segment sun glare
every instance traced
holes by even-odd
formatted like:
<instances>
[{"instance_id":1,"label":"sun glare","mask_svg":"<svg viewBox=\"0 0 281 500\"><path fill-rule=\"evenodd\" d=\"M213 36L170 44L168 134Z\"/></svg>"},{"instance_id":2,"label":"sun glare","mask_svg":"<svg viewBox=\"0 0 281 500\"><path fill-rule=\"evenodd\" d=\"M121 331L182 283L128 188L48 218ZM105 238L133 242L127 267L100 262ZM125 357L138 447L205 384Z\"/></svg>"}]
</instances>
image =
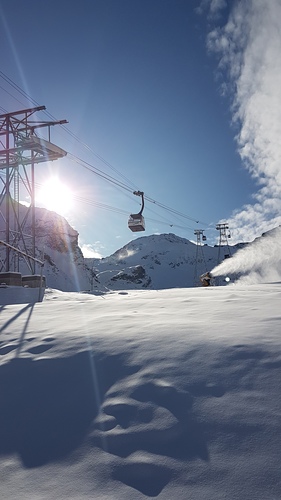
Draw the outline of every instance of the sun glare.
<instances>
[{"instance_id":1,"label":"sun glare","mask_svg":"<svg viewBox=\"0 0 281 500\"><path fill-rule=\"evenodd\" d=\"M73 204L73 195L70 189L57 178L56 177L52 177L45 182L38 190L37 199L38 204L43 207L51 211L53 211L61 215L66 215L69 210Z\"/></svg>"}]
</instances>

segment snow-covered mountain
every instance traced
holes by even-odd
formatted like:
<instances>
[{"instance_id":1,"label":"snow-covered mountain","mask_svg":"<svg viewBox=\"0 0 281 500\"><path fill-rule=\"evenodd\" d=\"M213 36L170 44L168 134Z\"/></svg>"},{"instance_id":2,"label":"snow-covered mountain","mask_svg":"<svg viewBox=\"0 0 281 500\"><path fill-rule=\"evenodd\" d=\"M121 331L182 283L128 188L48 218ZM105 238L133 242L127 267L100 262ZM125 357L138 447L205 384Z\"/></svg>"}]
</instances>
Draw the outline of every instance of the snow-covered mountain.
<instances>
[{"instance_id":1,"label":"snow-covered mountain","mask_svg":"<svg viewBox=\"0 0 281 500\"><path fill-rule=\"evenodd\" d=\"M37 207L35 211L35 243L36 257L44 262L44 266L43 273L46 277L46 282L47 286L65 291L79 291L85 289L89 289L89 283L90 276L86 269L83 255L78 243L78 232L72 228L65 218L51 211ZM12 229L15 225L13 212L11 209L10 220L10 243L23 251L27 251L29 255L32 255L31 220L31 211L25 206L19 203L18 216L23 227L24 239L26 247L23 244L21 236L17 236L16 232ZM0 240L5 240L5 214L1 210L0 215ZM19 271L23 274L30 274L30 272L25 257L20 257L19 266ZM5 271L5 247L0 244L0 271ZM40 265L35 272L40 272ZM9 270L14 270L13 267Z\"/></svg>"},{"instance_id":2,"label":"snow-covered mountain","mask_svg":"<svg viewBox=\"0 0 281 500\"><path fill-rule=\"evenodd\" d=\"M78 243L78 232L70 226L66 219L54 212L51 212L44 209L36 209L36 244L38 251L42 250L44 255L44 274L46 277L47 286L65 291L78 291L89 288L89 274L86 269L83 255Z\"/></svg>"},{"instance_id":3,"label":"snow-covered mountain","mask_svg":"<svg viewBox=\"0 0 281 500\"><path fill-rule=\"evenodd\" d=\"M205 245L201 247L185 239L172 234L165 234L145 236L133 240L110 256L102 259L88 259L84 257L78 243L78 232L72 228L65 218L53 212L37 207L35 211L36 257L44 260L44 273L48 287L66 291L96 290L149 289L158 289L188 287L199 285L199 275L214 267L218 262L218 248ZM18 212L20 221L25 220L24 230L27 249L31 249L31 238L25 236L31 234L31 214L27 207L20 203ZM20 257L20 270L24 275L29 273L26 261ZM0 241L5 233L5 217L0 216ZM0 257L4 262L5 248L0 246ZM15 226L13 217L9 217L11 228ZM21 250L25 250L20 239L17 245ZM221 251L220 260L224 258L224 253L230 253ZM237 251L233 246L232 251Z\"/></svg>"},{"instance_id":4,"label":"snow-covered mountain","mask_svg":"<svg viewBox=\"0 0 281 500\"><path fill-rule=\"evenodd\" d=\"M39 259L44 259L44 269L43 273L46 277L46 283L48 287L64 291L91 291L95 293L110 290L141 289L164 289L200 286L200 275L215 268L219 264L223 262L222 272L216 274L215 284L225 284L222 276L229 276L235 279L239 276L247 274L254 269L258 280L262 277L266 262L273 260L277 277L281 274L281 263L279 257L281 234L281 227L266 233L252 243L241 243L234 246L214 247L207 245L197 245L187 239L178 237L174 234L166 234L143 236L131 241L112 255L102 259L84 258L78 243L78 232L72 228L65 218L53 212L40 208L35 209L36 255ZM31 234L31 216L26 206L20 205L20 219L26 218L24 233ZM29 273L25 260L20 258L20 270L24 275ZM0 213L0 240L3 239L5 220ZM5 257L5 248L0 245L0 269ZM30 250L31 239L25 238ZM238 258L242 251L242 259ZM13 228L14 221L10 220ZM19 240L19 247L23 249ZM265 272L268 276L268 267Z\"/></svg>"},{"instance_id":5,"label":"snow-covered mountain","mask_svg":"<svg viewBox=\"0 0 281 500\"><path fill-rule=\"evenodd\" d=\"M155 289L182 288L200 285L200 275L216 266L218 262L218 247L211 247L207 245L199 246L188 240L170 233L140 237L130 242L110 256L102 259L85 259L88 267L92 268L93 274L92 289ZM230 254L226 247L224 253L220 247L220 261ZM231 247L231 253L235 253L238 247Z\"/></svg>"}]
</instances>

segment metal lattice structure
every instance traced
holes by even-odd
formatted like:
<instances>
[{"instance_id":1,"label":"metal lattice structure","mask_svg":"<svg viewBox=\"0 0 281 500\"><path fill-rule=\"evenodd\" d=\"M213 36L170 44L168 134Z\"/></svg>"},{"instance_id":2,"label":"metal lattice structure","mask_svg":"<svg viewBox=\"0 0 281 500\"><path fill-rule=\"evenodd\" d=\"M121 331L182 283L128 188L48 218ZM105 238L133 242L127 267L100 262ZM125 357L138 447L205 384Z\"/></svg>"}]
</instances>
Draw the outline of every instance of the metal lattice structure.
<instances>
[{"instance_id":1,"label":"metal lattice structure","mask_svg":"<svg viewBox=\"0 0 281 500\"><path fill-rule=\"evenodd\" d=\"M21 250L31 259L26 258L26 262L32 274L35 274L35 165L44 162L53 161L66 155L67 152L50 142L50 129L52 125L68 123L66 120L56 121L43 121L37 120L36 113L46 109L44 105L37 107L0 115L0 241L5 242L5 256L0 257L0 271L19 271L19 253L11 251L11 246ZM19 201L22 188L30 197L30 205L22 216ZM37 135L38 129L47 128L48 140L43 139Z\"/></svg>"},{"instance_id":2,"label":"metal lattice structure","mask_svg":"<svg viewBox=\"0 0 281 500\"><path fill-rule=\"evenodd\" d=\"M231 252L229 244L229 238L231 238L231 235L229 229L228 223L217 223L216 228L219 232L218 256L217 264L218 262L218 264L224 259L231 257Z\"/></svg>"},{"instance_id":3,"label":"metal lattice structure","mask_svg":"<svg viewBox=\"0 0 281 500\"><path fill-rule=\"evenodd\" d=\"M198 265L199 261L203 262L205 270L207 271L205 258L203 249L204 243L207 239L205 235L204 236L204 231L200 229L196 230L194 230L194 234L196 237L196 257L194 273L194 283L195 285L199 284L198 275Z\"/></svg>"}]
</instances>

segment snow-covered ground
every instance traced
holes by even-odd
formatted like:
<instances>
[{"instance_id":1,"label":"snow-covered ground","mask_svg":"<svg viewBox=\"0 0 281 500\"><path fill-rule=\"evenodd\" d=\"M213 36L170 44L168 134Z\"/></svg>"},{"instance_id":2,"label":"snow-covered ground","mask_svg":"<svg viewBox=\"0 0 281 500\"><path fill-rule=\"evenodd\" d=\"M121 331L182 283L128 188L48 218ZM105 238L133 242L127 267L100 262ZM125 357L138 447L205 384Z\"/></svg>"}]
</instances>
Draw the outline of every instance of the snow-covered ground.
<instances>
[{"instance_id":1,"label":"snow-covered ground","mask_svg":"<svg viewBox=\"0 0 281 500\"><path fill-rule=\"evenodd\" d=\"M230 285L225 287L119 291L96 295L63 292L47 289L43 303L0 306L0 494L2 499L20 499L43 500L62 499L141 500L145 498L192 500L281 500L280 428L281 408L281 281L275 283Z\"/></svg>"}]
</instances>

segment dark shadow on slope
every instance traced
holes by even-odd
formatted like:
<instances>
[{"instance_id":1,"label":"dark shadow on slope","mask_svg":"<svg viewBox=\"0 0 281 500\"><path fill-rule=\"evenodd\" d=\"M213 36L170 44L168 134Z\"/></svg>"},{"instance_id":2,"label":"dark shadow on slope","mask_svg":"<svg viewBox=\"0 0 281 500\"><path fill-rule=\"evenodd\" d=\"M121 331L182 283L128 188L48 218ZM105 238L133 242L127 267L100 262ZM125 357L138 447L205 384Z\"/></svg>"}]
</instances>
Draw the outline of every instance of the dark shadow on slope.
<instances>
[{"instance_id":1,"label":"dark shadow on slope","mask_svg":"<svg viewBox=\"0 0 281 500\"><path fill-rule=\"evenodd\" d=\"M27 317L23 328L21 334L16 352L16 356L19 356L24 343L24 340L28 325L34 308L34 304L29 304L30 308L29 312L28 310L28 315Z\"/></svg>"},{"instance_id":2,"label":"dark shadow on slope","mask_svg":"<svg viewBox=\"0 0 281 500\"><path fill-rule=\"evenodd\" d=\"M163 489L170 481L173 474L171 469L162 465L153 463L142 463L136 460L134 463L125 463L116 467L113 472L112 477L137 490L149 497L155 497L159 495Z\"/></svg>"},{"instance_id":3,"label":"dark shadow on slope","mask_svg":"<svg viewBox=\"0 0 281 500\"><path fill-rule=\"evenodd\" d=\"M171 466L159 463L159 457L170 457L177 460L186 460L190 461L200 459L205 461L209 459L206 436L203 427L192 412L193 397L186 391L179 390L173 385L163 385L157 381L149 381L138 385L135 389L131 390L129 399L121 402L117 396L115 404L114 399L104 405L103 410L105 414L114 416L116 430L111 426L106 429L97 431L92 437L92 444L101 448L107 452L123 458L123 463L115 467L112 473L112 477L129 486L149 497L157 497L170 481L175 472ZM157 418L154 423L153 418L161 406L167 410L164 414L162 422ZM145 451L152 458L146 461L139 459L139 450ZM165 419L169 411L175 417L172 422L166 424Z\"/></svg>"},{"instance_id":4,"label":"dark shadow on slope","mask_svg":"<svg viewBox=\"0 0 281 500\"><path fill-rule=\"evenodd\" d=\"M16 350L16 356L19 356L21 349L23 345L25 336L30 320L34 308L34 304L27 304L22 308L3 325L0 329L0 333L2 333L9 327L11 327L12 323L23 314L27 313L27 316L21 332L21 334L17 344L9 345L2 348L0 354L3 355L7 354L13 350Z\"/></svg>"},{"instance_id":5,"label":"dark shadow on slope","mask_svg":"<svg viewBox=\"0 0 281 500\"><path fill-rule=\"evenodd\" d=\"M97 415L105 393L116 380L128 374L128 367L124 363L124 359L120 356L103 357L99 354L92 357L88 351L79 353L71 357L61 359L43 359L36 361L26 358L17 358L6 364L0 366L0 454L19 453L25 467L36 467L51 461L61 459L81 444L88 431L90 423Z\"/></svg>"},{"instance_id":6,"label":"dark shadow on slope","mask_svg":"<svg viewBox=\"0 0 281 500\"><path fill-rule=\"evenodd\" d=\"M31 309L31 313L34 307L34 304L28 304L23 306L14 316L10 317L8 321L3 325L0 328L0 333L3 333L5 329L6 329L18 318L23 314ZM31 314L30 312L28 316L28 321L29 321ZM27 323L24 328L26 331L27 325L28 323Z\"/></svg>"},{"instance_id":7,"label":"dark shadow on slope","mask_svg":"<svg viewBox=\"0 0 281 500\"><path fill-rule=\"evenodd\" d=\"M178 390L172 386L162 386L153 382L145 382L132 391L131 397L137 401L144 402L150 402L156 407L163 407L170 411L178 421L167 427L162 429L154 428L145 428L147 429L134 428L115 433L98 433L93 437L92 444L103 448L106 443L106 451L124 458L139 450L142 450L153 454L166 456L178 459L192 460L198 458L204 460L208 460L208 452L206 438L204 434L202 426L197 422L192 414L192 396L187 392ZM106 407L106 413L115 416L117 422L122 428L122 422L126 421L125 417L127 416L129 421L132 415L132 405L117 405L118 413L112 404L112 407Z\"/></svg>"},{"instance_id":8,"label":"dark shadow on slope","mask_svg":"<svg viewBox=\"0 0 281 500\"><path fill-rule=\"evenodd\" d=\"M141 402L150 401L171 411L179 420L186 415L192 406L193 400L192 396L186 391L179 391L176 387L172 386L162 386L149 381L140 385L132 392L131 397Z\"/></svg>"},{"instance_id":9,"label":"dark shadow on slope","mask_svg":"<svg viewBox=\"0 0 281 500\"><path fill-rule=\"evenodd\" d=\"M178 422L169 428L157 430L128 431L120 433L111 433L106 436L102 435L95 435L92 439L92 444L99 447L112 454L125 458L137 451L141 450L156 455L160 455L182 460L193 460L197 458L207 461L209 458L206 439L203 427L197 422L188 416L185 421Z\"/></svg>"}]
</instances>

